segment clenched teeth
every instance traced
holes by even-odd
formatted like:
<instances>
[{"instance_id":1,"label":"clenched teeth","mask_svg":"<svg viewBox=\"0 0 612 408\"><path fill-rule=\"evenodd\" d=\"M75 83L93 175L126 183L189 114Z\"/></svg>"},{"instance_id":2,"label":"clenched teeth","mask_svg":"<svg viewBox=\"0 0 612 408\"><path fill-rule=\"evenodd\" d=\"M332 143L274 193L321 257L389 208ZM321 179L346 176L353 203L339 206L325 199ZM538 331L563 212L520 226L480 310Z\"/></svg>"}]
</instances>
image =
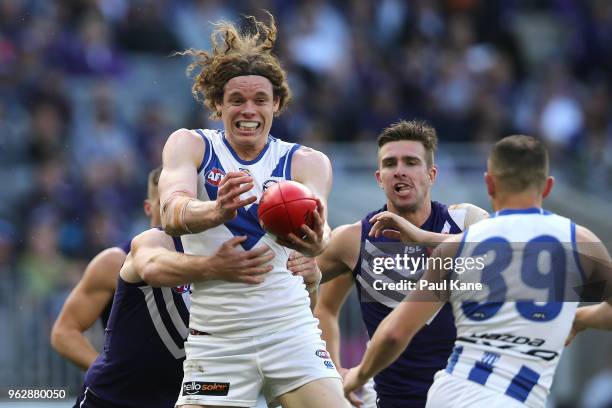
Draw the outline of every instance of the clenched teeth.
<instances>
[{"instance_id":1,"label":"clenched teeth","mask_svg":"<svg viewBox=\"0 0 612 408\"><path fill-rule=\"evenodd\" d=\"M253 121L238 121L237 123L237 127L241 130L247 131L249 130L253 130L259 127L259 122Z\"/></svg>"}]
</instances>

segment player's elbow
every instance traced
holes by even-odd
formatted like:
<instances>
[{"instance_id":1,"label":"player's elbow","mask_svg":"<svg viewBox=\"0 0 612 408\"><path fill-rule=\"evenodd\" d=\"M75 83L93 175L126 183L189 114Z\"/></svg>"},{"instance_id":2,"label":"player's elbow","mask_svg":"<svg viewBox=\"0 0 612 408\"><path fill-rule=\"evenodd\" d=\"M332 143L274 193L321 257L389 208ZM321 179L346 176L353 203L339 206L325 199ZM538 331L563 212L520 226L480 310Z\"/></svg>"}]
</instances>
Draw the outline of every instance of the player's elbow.
<instances>
[{"instance_id":1,"label":"player's elbow","mask_svg":"<svg viewBox=\"0 0 612 408\"><path fill-rule=\"evenodd\" d=\"M412 338L412 334L408 334L396 328L389 328L384 331L383 339L382 337L385 348L394 349L404 349L408 344Z\"/></svg>"},{"instance_id":2,"label":"player's elbow","mask_svg":"<svg viewBox=\"0 0 612 408\"><path fill-rule=\"evenodd\" d=\"M51 331L50 342L54 350L61 354L62 354L65 349L65 345L70 336L68 328L63 325L60 321L56 321Z\"/></svg>"}]
</instances>

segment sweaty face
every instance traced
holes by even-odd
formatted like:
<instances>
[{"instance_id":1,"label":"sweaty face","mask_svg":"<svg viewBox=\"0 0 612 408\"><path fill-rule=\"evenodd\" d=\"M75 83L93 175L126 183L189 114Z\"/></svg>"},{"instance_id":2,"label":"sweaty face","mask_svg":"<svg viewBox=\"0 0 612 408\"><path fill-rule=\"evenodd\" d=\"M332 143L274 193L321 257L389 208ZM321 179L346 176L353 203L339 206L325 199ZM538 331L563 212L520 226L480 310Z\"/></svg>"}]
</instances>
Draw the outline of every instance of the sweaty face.
<instances>
[{"instance_id":1,"label":"sweaty face","mask_svg":"<svg viewBox=\"0 0 612 408\"><path fill-rule=\"evenodd\" d=\"M220 110L226 134L230 143L252 147L258 147L265 145L272 123L274 113L278 111L279 101L274 99L272 84L267 78L255 75L233 77L225 84L222 104L216 107Z\"/></svg>"},{"instance_id":2,"label":"sweaty face","mask_svg":"<svg viewBox=\"0 0 612 408\"><path fill-rule=\"evenodd\" d=\"M428 169L426 159L426 152L422 143L415 141L404 140L386 143L379 149L379 168L376 172L377 180L385 192L390 206L399 212L413 212L422 206L429 198L429 191L435 180L436 172L435 165Z\"/></svg>"}]
</instances>

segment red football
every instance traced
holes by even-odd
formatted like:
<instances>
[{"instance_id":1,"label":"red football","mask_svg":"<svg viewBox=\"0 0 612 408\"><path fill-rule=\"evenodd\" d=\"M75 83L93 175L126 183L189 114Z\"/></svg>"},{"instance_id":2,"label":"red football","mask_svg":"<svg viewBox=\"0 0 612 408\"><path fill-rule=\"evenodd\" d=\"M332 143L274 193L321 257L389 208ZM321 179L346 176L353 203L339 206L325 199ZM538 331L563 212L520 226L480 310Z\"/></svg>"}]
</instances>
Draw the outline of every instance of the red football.
<instances>
[{"instance_id":1,"label":"red football","mask_svg":"<svg viewBox=\"0 0 612 408\"><path fill-rule=\"evenodd\" d=\"M314 195L307 187L300 183L292 181L282 181L266 189L260 199L258 209L258 216L261 226L267 231L275 236L284 237L292 232L299 237L303 235L300 227L305 224L312 228L313 225L312 212L317 210L317 201Z\"/></svg>"}]
</instances>

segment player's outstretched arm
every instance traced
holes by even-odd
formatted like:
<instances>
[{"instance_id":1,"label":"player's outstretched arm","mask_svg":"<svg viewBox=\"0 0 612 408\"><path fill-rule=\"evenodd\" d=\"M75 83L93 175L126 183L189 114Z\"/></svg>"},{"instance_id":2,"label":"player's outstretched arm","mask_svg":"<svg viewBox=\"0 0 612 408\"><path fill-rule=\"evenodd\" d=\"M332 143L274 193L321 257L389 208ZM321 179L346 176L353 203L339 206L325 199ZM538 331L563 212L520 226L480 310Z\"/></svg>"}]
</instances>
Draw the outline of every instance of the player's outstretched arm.
<instances>
[{"instance_id":1,"label":"player's outstretched arm","mask_svg":"<svg viewBox=\"0 0 612 408\"><path fill-rule=\"evenodd\" d=\"M97 357L98 353L83 333L92 326L102 313L107 304L111 301L116 287L117 275L127 255L119 248L110 248L103 251L90 261L82 278L69 295L51 331L51 344L57 352L83 370L87 370Z\"/></svg>"},{"instance_id":2,"label":"player's outstretched arm","mask_svg":"<svg viewBox=\"0 0 612 408\"><path fill-rule=\"evenodd\" d=\"M166 233L175 236L191 233L197 233L214 227L234 218L237 213L237 209L256 200L254 196L244 200L240 200L240 195L253 187L253 178L241 172L230 172L222 179L217 192L217 199L213 201L201 201L197 199L197 172L205 153L205 145L201 136L187 129L181 129L174 132L168 139L163 151L163 168L159 182L162 224Z\"/></svg>"},{"instance_id":3,"label":"player's outstretched arm","mask_svg":"<svg viewBox=\"0 0 612 408\"><path fill-rule=\"evenodd\" d=\"M565 344L568 345L572 342L578 333L588 328L607 330L612 330L612 299L610 296L610 285L612 282L612 262L609 254L606 248L596 235L589 230L581 226L576 226L576 234L577 248L580 258L580 262L585 273L589 283L601 283L606 286L603 295L606 300L599 304L581 307L577 309L572 328Z\"/></svg>"},{"instance_id":4,"label":"player's outstretched arm","mask_svg":"<svg viewBox=\"0 0 612 408\"><path fill-rule=\"evenodd\" d=\"M319 319L319 327L322 332L321 338L326 342L326 346L331 358L342 376L346 370L342 368L340 356L340 342L341 336L338 318L341 309L347 298L353 286L353 278L350 273L345 273L332 280L325 283L320 287L318 300L314 310L314 315Z\"/></svg>"},{"instance_id":5,"label":"player's outstretched arm","mask_svg":"<svg viewBox=\"0 0 612 408\"><path fill-rule=\"evenodd\" d=\"M612 306L607 302L602 302L602 303L594 305L580 307L576 311L575 318L570 333L567 338L565 344L567 346L571 344L578 333L588 328L604 330L612 330Z\"/></svg>"},{"instance_id":6,"label":"player's outstretched arm","mask_svg":"<svg viewBox=\"0 0 612 408\"><path fill-rule=\"evenodd\" d=\"M331 230L327 222L327 200L331 189L332 179L332 170L330 161L325 154L310 148L302 147L295 152L291 164L292 179L307 186L318 199L317 211L313 215L313 229L303 224L302 231L305 237L299 237L291 233L286 239L278 238L277 242L282 245L291 248L308 256L315 256L323 252L327 244Z\"/></svg>"},{"instance_id":7,"label":"player's outstretched arm","mask_svg":"<svg viewBox=\"0 0 612 408\"><path fill-rule=\"evenodd\" d=\"M385 211L377 214L369 220L373 225L370 231L369 236L378 238L382 235L388 238L400 240L405 243L417 243L431 247L434 247L448 238L448 234L439 233L427 231L421 229L402 217L389 211ZM454 210L460 209L465 210L464 223L462 230L477 222L488 217L488 213L484 210L472 204L466 203L448 206Z\"/></svg>"},{"instance_id":8,"label":"player's outstretched arm","mask_svg":"<svg viewBox=\"0 0 612 408\"><path fill-rule=\"evenodd\" d=\"M271 271L273 267L268 263L275 257L269 247L264 246L248 251L244 251L238 248L241 242L245 241L247 236L234 237L222 244L218 250L211 256L199 256L183 254L175 251L172 238L162 231L156 229L152 229L142 233L132 240L131 250L121 271L121 277L128 282L137 282L143 280L154 287L170 287L205 280L221 280L254 284L262 283L267 273Z\"/></svg>"},{"instance_id":9,"label":"player's outstretched arm","mask_svg":"<svg viewBox=\"0 0 612 408\"><path fill-rule=\"evenodd\" d=\"M338 227L332 231L330 241L324 252L317 257L317 261L321 270L324 282L320 288L319 297L314 313L319 320L319 326L322 331L322 337L326 342L327 350L340 373L344 374L340 359L340 331L338 321L339 313L353 285L353 278L351 272L358 260L360 247L361 222Z\"/></svg>"},{"instance_id":10,"label":"player's outstretched arm","mask_svg":"<svg viewBox=\"0 0 612 408\"><path fill-rule=\"evenodd\" d=\"M433 317L443 304L442 302L421 300L412 301L408 299L397 307L383 320L375 332L360 364L348 371L344 378L344 384L345 396L349 397L351 393L361 387L371 378L395 361L410 342L416 333ZM433 294L417 293L418 296L427 297L433 297ZM417 290L414 292L426 292Z\"/></svg>"},{"instance_id":11,"label":"player's outstretched arm","mask_svg":"<svg viewBox=\"0 0 612 408\"><path fill-rule=\"evenodd\" d=\"M344 379L345 397L350 398L352 392L362 386L372 377L394 362L410 342L414 336L438 311L443 305L448 294L424 289L417 289L410 292L404 301L391 312L381 323L375 332L360 364L349 370ZM449 238L434 250L432 257L447 257L456 254L458 244L461 240L461 236L455 235ZM432 267L424 275L422 279L432 282L439 282L446 278L448 271L435 269L436 265L441 268L441 263L433 262Z\"/></svg>"}]
</instances>

